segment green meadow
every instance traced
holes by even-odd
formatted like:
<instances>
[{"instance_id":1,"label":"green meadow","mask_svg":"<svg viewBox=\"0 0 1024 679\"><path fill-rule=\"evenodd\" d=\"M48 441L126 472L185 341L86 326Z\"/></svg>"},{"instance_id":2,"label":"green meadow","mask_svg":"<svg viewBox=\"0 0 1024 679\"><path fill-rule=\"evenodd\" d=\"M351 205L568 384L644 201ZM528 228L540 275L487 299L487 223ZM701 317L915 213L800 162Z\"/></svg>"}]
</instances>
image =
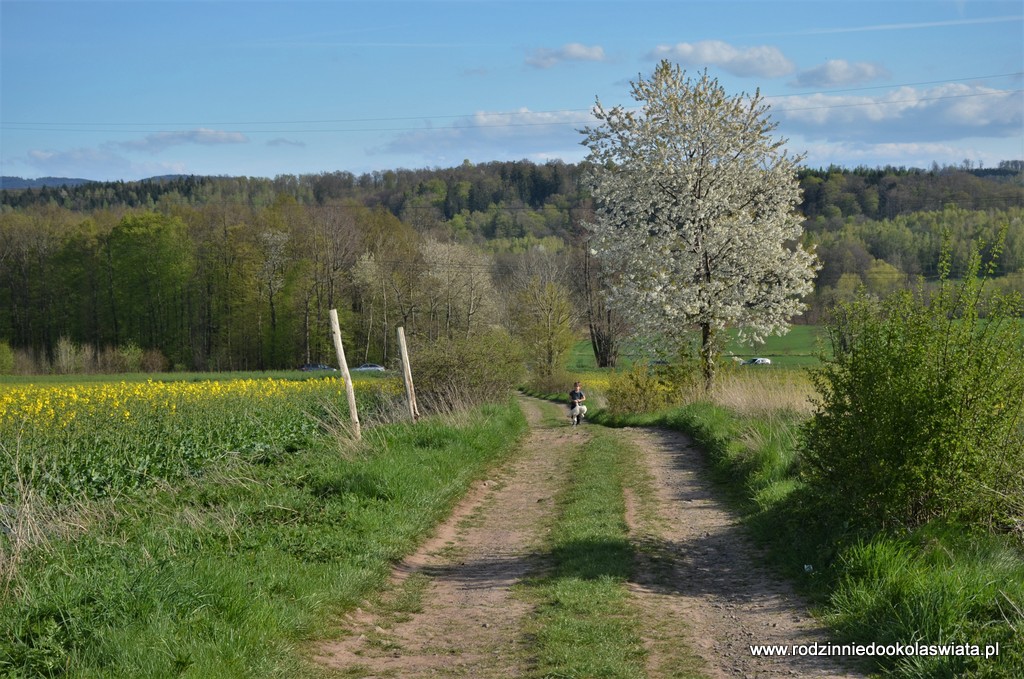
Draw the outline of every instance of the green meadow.
<instances>
[{"instance_id":1,"label":"green meadow","mask_svg":"<svg viewBox=\"0 0 1024 679\"><path fill-rule=\"evenodd\" d=\"M727 361L734 357L744 360L756 357L770 358L772 367L791 369L800 369L819 365L820 351L827 350L826 343L827 339L823 327L818 325L793 325L786 335L767 337L764 343L753 347L739 341L735 331L729 331L729 337L723 352L723 361ZM583 371L588 372L597 370L593 351L589 340L581 340L574 345L567 361L567 369L570 373ZM650 361L636 345L625 341L617 367L628 370L637 360Z\"/></svg>"}]
</instances>

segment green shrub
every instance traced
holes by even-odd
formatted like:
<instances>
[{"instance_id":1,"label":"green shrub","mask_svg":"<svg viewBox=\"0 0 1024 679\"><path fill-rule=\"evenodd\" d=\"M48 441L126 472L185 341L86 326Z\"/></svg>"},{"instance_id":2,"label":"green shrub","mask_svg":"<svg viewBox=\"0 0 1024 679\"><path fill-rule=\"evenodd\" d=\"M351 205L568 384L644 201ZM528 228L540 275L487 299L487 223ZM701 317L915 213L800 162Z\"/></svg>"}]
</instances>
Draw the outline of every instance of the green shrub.
<instances>
[{"instance_id":1,"label":"green shrub","mask_svg":"<svg viewBox=\"0 0 1024 679\"><path fill-rule=\"evenodd\" d=\"M945 256L939 289L927 300L923 288L894 294L882 302L863 296L840 308L828 329L835 356L811 375L818 392L817 411L803 429L802 473L809 486L837 514L856 528L877 529L918 526L936 517L1008 528L1020 520L1021 469L1024 465L1024 435L1020 416L1024 401L1024 328L1019 320L1021 305L1019 296L987 295L978 252L974 253L966 278L957 285L948 280L948 260Z\"/></svg>"},{"instance_id":2,"label":"green shrub","mask_svg":"<svg viewBox=\"0 0 1024 679\"><path fill-rule=\"evenodd\" d=\"M629 370L613 373L606 392L606 397L609 411L614 414L622 414L652 412L668 407L672 402L675 391L671 383L664 376L640 363L635 363Z\"/></svg>"},{"instance_id":3,"label":"green shrub","mask_svg":"<svg viewBox=\"0 0 1024 679\"><path fill-rule=\"evenodd\" d=\"M444 411L488 403L504 402L512 391L521 383L525 373L523 351L517 342L504 331L492 330L480 335L413 346L410 360L418 399L425 408Z\"/></svg>"},{"instance_id":4,"label":"green shrub","mask_svg":"<svg viewBox=\"0 0 1024 679\"><path fill-rule=\"evenodd\" d=\"M532 392L544 394L563 394L567 395L572 389L575 380L567 371L562 368L556 368L552 374L548 375L542 375L536 374L532 376L529 381L529 388Z\"/></svg>"},{"instance_id":5,"label":"green shrub","mask_svg":"<svg viewBox=\"0 0 1024 679\"><path fill-rule=\"evenodd\" d=\"M0 374L13 374L15 360L14 353L7 341L0 341Z\"/></svg>"},{"instance_id":6,"label":"green shrub","mask_svg":"<svg viewBox=\"0 0 1024 679\"><path fill-rule=\"evenodd\" d=\"M116 348L117 365L121 372L126 372L131 373L140 372L142 368L143 350L138 345L133 342L127 344Z\"/></svg>"}]
</instances>

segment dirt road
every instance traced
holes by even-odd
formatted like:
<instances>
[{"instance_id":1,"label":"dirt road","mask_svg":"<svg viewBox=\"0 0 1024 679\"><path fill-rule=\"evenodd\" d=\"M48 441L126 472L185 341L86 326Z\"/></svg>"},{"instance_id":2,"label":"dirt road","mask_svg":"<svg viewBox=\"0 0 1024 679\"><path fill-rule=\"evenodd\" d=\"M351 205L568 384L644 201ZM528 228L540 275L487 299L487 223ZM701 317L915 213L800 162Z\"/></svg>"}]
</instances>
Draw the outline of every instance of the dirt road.
<instances>
[{"instance_id":1,"label":"dirt road","mask_svg":"<svg viewBox=\"0 0 1024 679\"><path fill-rule=\"evenodd\" d=\"M519 454L489 479L477 485L427 543L397 568L385 594L347 617L344 638L317 645L316 661L348 677L521 677L530 674L530 647L522 626L531 613L530 604L512 590L514 584L545 567L544 537L556 511L554 499L568 477L569 446L586 446L589 424L573 429L563 417L545 422L544 413L558 407L526 397L521 401L532 429ZM681 435L636 429L617 432L623 443L638 446L653 490L640 499L627 489L627 521L640 556L630 589L632 602L644 615L648 652L647 676L766 677L790 676L853 677L824 658L753 658L749 644L807 644L826 640L790 588L759 566L759 553L747 543L730 514L711 497L699 455Z\"/></svg>"},{"instance_id":2,"label":"dirt road","mask_svg":"<svg viewBox=\"0 0 1024 679\"><path fill-rule=\"evenodd\" d=\"M549 406L537 400L523 399L523 407L532 429L519 455L490 479L477 485L432 538L398 568L383 601L369 610L359 610L349 619L351 635L339 641L321 645L318 660L330 667L347 670L346 676L373 677L498 677L523 676L529 659L521 632L523 619L530 613L528 603L512 595L511 586L545 564L541 555L545 526L554 511L554 496L566 481L569 457L562 448L581 440L571 428L543 426L542 409ZM396 596L410 576L425 576L429 581L422 595L421 612L395 622L387 596Z\"/></svg>"},{"instance_id":3,"label":"dirt road","mask_svg":"<svg viewBox=\"0 0 1024 679\"><path fill-rule=\"evenodd\" d=\"M644 512L627 494L627 518L634 541L643 548L631 587L637 602L652 620L686 620L686 639L692 651L703 660L703 673L709 677L861 677L827 657L754 657L750 645L804 645L827 643L826 633L807 613L806 607L789 585L763 567L761 554L743 534L734 517L712 495L703 458L684 435L675 432L629 428L621 433L640 450L650 476L654 498ZM670 666L658 667L658 654L652 654L650 676L672 676Z\"/></svg>"}]
</instances>

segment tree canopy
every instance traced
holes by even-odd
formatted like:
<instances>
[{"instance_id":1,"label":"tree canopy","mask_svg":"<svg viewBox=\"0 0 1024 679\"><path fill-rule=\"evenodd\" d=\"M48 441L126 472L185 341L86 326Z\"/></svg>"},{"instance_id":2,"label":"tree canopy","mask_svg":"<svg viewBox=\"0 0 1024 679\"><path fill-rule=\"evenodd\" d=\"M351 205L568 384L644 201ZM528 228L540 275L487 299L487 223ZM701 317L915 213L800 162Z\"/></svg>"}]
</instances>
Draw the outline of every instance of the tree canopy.
<instances>
[{"instance_id":1,"label":"tree canopy","mask_svg":"<svg viewBox=\"0 0 1024 679\"><path fill-rule=\"evenodd\" d=\"M594 232L596 254L618 275L610 284L610 301L630 318L639 334L679 345L695 327L699 329L705 387L712 388L721 330L733 326L756 341L767 334L786 332L789 319L804 308L800 298L811 291L816 265L814 254L800 246L803 217L795 210L800 198L795 159L783 150L785 140L772 138L775 127L760 94L728 96L722 86L705 72L695 79L663 60L648 81L641 78L632 84L632 97L641 105L637 112L618 106L607 110L598 101L594 111L600 125L583 130L592 168L589 184L595 200L596 218L588 227Z\"/></svg>"}]
</instances>

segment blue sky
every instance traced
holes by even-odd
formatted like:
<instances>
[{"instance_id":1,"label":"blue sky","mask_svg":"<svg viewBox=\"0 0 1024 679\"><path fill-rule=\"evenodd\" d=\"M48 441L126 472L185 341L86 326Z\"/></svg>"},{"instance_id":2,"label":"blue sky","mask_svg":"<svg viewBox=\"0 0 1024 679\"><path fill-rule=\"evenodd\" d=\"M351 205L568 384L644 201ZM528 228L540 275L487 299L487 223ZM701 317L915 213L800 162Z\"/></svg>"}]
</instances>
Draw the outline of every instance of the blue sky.
<instances>
[{"instance_id":1,"label":"blue sky","mask_svg":"<svg viewBox=\"0 0 1024 679\"><path fill-rule=\"evenodd\" d=\"M0 0L0 174L28 177L67 176L103 180L128 180L170 173L255 176L453 166L462 163L513 159L581 161L586 152L578 143L596 97L606 106L631 104L628 81L648 76L659 59L669 59L693 73L707 68L732 95L761 89L791 153L805 155L809 167L956 164L994 166L1001 160L1024 159L1024 5L1021 1L937 0L737 2L613 0L356 2L271 1L71 2Z\"/></svg>"}]
</instances>

